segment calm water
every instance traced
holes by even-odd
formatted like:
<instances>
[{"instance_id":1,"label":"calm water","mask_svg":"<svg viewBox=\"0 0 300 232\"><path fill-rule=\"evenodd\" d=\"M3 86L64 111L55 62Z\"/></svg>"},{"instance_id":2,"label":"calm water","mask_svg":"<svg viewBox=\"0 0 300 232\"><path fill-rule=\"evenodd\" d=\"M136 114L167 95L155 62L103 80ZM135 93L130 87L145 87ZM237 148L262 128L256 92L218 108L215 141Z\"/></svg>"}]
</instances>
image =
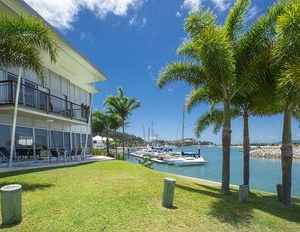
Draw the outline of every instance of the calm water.
<instances>
[{"instance_id":1,"label":"calm water","mask_svg":"<svg viewBox=\"0 0 300 232\"><path fill-rule=\"evenodd\" d=\"M193 177L211 180L221 182L222 153L222 148L216 147L218 148L201 148L201 153L206 161L206 164L201 166L187 166L183 167L171 165L154 163L152 167L157 170ZM252 189L256 189L276 193L276 184L281 182L281 164L280 160L268 159L262 159L250 158L250 184ZM242 175L243 177L243 155L239 148L231 148L231 183L237 185L241 184L243 180ZM292 180L292 194L295 196L300 197L300 162L296 160L293 161ZM128 161L135 163L138 162L136 157L129 156ZM197 151L197 148L183 148L184 151Z\"/></svg>"}]
</instances>

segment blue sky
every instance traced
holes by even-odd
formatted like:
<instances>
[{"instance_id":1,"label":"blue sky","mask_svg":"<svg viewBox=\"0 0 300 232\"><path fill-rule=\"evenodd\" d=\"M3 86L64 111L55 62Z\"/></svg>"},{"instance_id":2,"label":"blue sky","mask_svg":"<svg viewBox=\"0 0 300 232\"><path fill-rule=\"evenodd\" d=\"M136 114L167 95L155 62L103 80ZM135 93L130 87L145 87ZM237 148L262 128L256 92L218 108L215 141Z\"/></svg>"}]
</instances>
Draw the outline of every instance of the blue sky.
<instances>
[{"instance_id":1,"label":"blue sky","mask_svg":"<svg viewBox=\"0 0 300 232\"><path fill-rule=\"evenodd\" d=\"M234 0L107 0L103 1L91 0L25 0L28 4L36 10L64 35L75 47L95 64L102 69L109 79L96 85L100 91L94 98L94 108L102 110L105 97L116 93L117 86L122 86L126 95L136 98L142 102L142 107L134 112L130 119L130 123L127 132L143 137L143 127L148 128L153 121L155 130L160 138L173 139L181 137L181 129L183 105L185 97L191 88L183 83L172 84L161 90L156 87L156 79L161 68L169 62L180 59L176 56L176 49L184 40L186 36L183 30L183 22L189 11L196 9L200 6L212 8L218 16L219 23L223 22ZM255 118L250 118L250 133L252 142L269 142L281 140L282 115L273 117ZM208 105L200 105L186 116L185 131L186 137L194 137L194 124L198 116L207 111ZM264 12L272 4L273 0L253 0L252 5L247 15L248 23L253 22L258 15ZM234 120L232 125L233 135L232 133L233 143L242 143L242 120ZM201 140L208 140L220 143L220 134L214 135L209 127L201 137ZM300 130L297 122L293 122L293 139L300 139Z\"/></svg>"}]
</instances>

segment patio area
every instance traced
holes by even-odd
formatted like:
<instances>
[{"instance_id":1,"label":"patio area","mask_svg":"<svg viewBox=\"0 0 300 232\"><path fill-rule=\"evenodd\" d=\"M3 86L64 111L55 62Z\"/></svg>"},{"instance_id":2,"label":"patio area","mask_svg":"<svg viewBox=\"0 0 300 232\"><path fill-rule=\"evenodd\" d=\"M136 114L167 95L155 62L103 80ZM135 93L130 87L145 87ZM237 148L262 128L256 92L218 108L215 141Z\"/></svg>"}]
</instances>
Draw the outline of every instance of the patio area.
<instances>
[{"instance_id":1,"label":"patio area","mask_svg":"<svg viewBox=\"0 0 300 232\"><path fill-rule=\"evenodd\" d=\"M49 162L49 160L38 160L26 161L14 162L13 167L9 168L7 163L4 163L0 164L0 173L6 173L10 172L27 170L36 169L47 168L56 167L60 167L73 166L81 164L97 162L104 161L114 160L114 158L103 156L91 156L84 159L81 159L69 161L59 161L61 160Z\"/></svg>"}]
</instances>

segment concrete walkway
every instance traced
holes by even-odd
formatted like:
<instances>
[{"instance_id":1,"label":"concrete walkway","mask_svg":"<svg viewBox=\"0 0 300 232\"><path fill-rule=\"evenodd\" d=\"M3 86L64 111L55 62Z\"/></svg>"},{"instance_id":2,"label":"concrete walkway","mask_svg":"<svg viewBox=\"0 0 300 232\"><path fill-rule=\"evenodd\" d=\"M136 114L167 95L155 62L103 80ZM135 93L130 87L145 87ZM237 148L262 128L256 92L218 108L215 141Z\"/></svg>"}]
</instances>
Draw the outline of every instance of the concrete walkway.
<instances>
[{"instance_id":1,"label":"concrete walkway","mask_svg":"<svg viewBox=\"0 0 300 232\"><path fill-rule=\"evenodd\" d=\"M13 164L13 167L9 168L7 166L0 166L0 173L5 173L18 171L29 170L46 168L57 167L63 167L72 166L89 163L105 161L114 160L114 158L103 156L92 156L83 160L71 161L64 162L62 161L58 161L60 162L52 161L50 164L49 161L40 161L22 162L18 162Z\"/></svg>"}]
</instances>

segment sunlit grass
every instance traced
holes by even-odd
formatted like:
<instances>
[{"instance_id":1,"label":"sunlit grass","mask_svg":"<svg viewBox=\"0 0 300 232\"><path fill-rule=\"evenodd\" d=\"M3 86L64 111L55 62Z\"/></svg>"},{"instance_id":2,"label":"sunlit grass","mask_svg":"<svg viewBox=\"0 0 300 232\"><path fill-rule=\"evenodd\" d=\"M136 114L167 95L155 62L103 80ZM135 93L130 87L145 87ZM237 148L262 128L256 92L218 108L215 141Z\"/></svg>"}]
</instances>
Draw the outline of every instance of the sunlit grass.
<instances>
[{"instance_id":1,"label":"sunlit grass","mask_svg":"<svg viewBox=\"0 0 300 232\"><path fill-rule=\"evenodd\" d=\"M175 193L175 209L166 209L161 206L161 201L163 182L164 177L172 175L145 168L140 165L131 164L123 161L109 161L70 167L40 171L23 172L6 175L0 175L0 185L12 183L19 183L23 185L23 219L22 223L13 227L1 229L12 231L232 231L236 230L249 231L300 231L300 201L294 201L293 209L286 209L278 203L275 196L256 192L251 194L251 199L248 204L242 205L237 202L237 194L235 190L232 196L222 196L219 192L219 187L209 182L192 180L176 176L177 182Z\"/></svg>"}]
</instances>

